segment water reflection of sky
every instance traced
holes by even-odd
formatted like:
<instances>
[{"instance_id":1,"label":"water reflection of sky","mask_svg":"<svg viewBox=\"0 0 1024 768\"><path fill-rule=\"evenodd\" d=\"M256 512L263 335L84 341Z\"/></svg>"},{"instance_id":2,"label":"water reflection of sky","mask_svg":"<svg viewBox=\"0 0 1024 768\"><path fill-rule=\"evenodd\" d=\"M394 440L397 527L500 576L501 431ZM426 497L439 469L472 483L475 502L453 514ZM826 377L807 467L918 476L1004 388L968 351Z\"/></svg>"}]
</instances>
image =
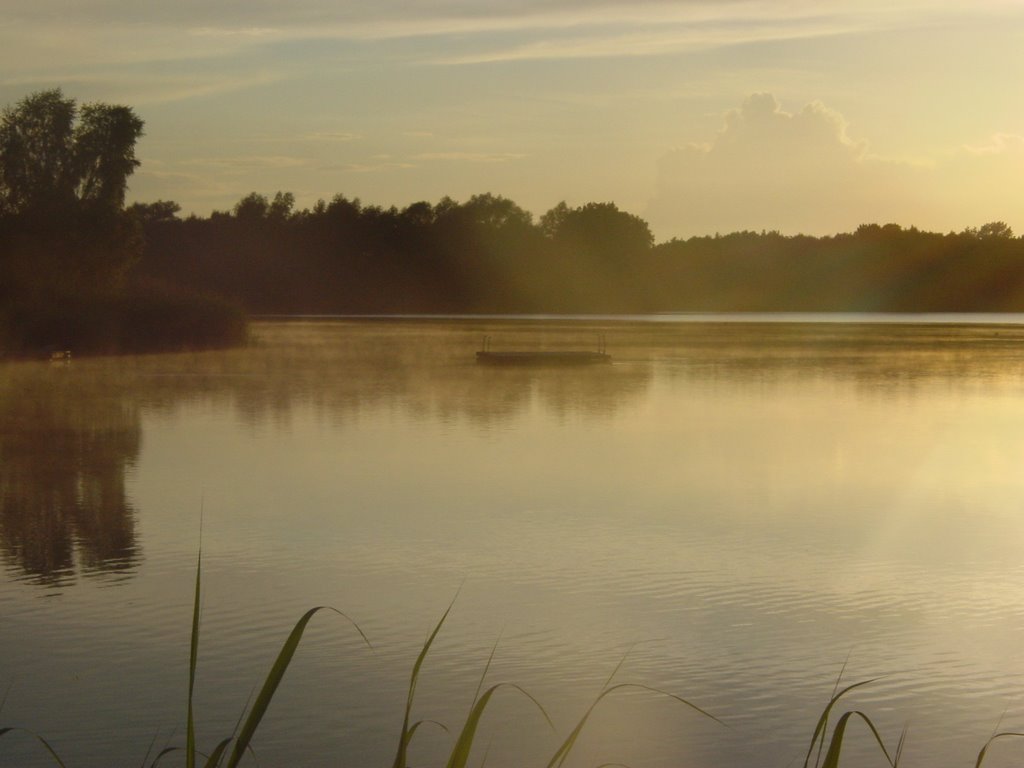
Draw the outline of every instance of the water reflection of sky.
<instances>
[{"instance_id":1,"label":"water reflection of sky","mask_svg":"<svg viewBox=\"0 0 1024 768\"><path fill-rule=\"evenodd\" d=\"M311 604L335 604L361 623L377 649L369 654L343 622L317 624L262 735L261 763L281 764L300 742L359 765L387 762L409 668L425 635L457 590L460 594L421 684L422 716L452 721L465 710L492 643L501 636L492 676L521 683L552 709L562 733L631 643L636 643L622 677L679 692L731 722L728 733L661 703L630 695L604 713L579 757L652 765L784 765L804 749L818 711L848 654L851 678L888 675L857 698L894 735L911 718L908 765L968 764L1005 709L1008 728L1024 715L1014 703L1024 672L1019 640L1024 626L1020 459L1024 458L1024 356L1016 328L878 328L634 324L490 323L265 324L254 349L212 354L76 361L67 370L18 364L0 369L4 465L3 548L10 580L0 585L0 654L41 684L16 684L5 711L48 736L61 734L76 765L109 764L110 749L95 735L117 719L138 721L119 762L142 757L132 750L180 721L191 586L201 517L206 590L200 690L208 729L227 731L294 619ZM477 368L471 357L484 333L510 348L587 346L595 333L605 332L614 365L574 370ZM56 529L77 555L51 579L25 553L23 530L49 531L50 498L108 525L114 544L95 544L81 523ZM512 698L494 721L489 765L556 744ZM101 670L123 669L160 700L140 704L112 689ZM108 552L111 572L129 576L113 590L97 590L83 576L103 567ZM441 732L423 737L423 763L447 743ZM49 693L76 679L58 714Z\"/></svg>"}]
</instances>

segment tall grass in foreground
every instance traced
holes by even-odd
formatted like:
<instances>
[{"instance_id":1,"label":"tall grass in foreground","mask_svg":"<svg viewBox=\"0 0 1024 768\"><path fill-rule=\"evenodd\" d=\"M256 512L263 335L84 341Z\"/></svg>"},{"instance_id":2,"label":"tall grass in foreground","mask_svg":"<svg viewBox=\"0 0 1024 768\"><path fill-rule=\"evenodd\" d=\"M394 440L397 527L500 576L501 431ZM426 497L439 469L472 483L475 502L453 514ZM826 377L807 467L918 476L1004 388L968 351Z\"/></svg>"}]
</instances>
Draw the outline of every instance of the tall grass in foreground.
<instances>
[{"instance_id":1,"label":"tall grass in foreground","mask_svg":"<svg viewBox=\"0 0 1024 768\"><path fill-rule=\"evenodd\" d=\"M362 629L347 615L329 606L314 607L305 612L289 633L254 700L243 711L233 732L219 741L208 754L198 750L193 704L200 632L201 576L201 552L197 564L191 630L186 711L186 742L184 747L166 747L154 756L149 766L155 768L170 755L184 750L185 768L235 768L247 753L252 751L251 742L298 648L305 630L312 618L321 611L334 612L349 621L367 645L373 648ZM838 679L833 694L819 717L802 768L839 768L841 753L851 721L860 720L865 724L890 768L899 768L906 732L905 728L894 750L890 751L869 716L858 710L849 710L838 716L829 736L829 723L840 700L849 692L874 681L866 680L839 689ZM454 742L445 768L466 768L481 720L493 696L501 689L508 688L523 695L533 703L550 726L555 728L543 706L525 690L513 683L498 683L484 689L484 683L495 653L493 648L484 669L468 714ZM609 675L601 690L547 762L545 768L562 768L594 710L605 698L622 689L638 689L671 699L720 724L721 720L684 698L646 685L612 682L626 660L625 655ZM421 669L431 647L452 609L454 601L445 611L420 650L411 672L404 714L392 768L408 768L409 748L419 728L428 722L449 730L437 721L411 719L414 699ZM69 768L46 739L24 728L0 727L0 738L9 733L21 732L35 739L60 768ZM989 748L997 741L1024 737L1024 733L998 731L987 741L978 754L974 768L981 768ZM141 764L145 768L150 756L148 751ZM6 699L6 694L0 701L0 714Z\"/></svg>"}]
</instances>

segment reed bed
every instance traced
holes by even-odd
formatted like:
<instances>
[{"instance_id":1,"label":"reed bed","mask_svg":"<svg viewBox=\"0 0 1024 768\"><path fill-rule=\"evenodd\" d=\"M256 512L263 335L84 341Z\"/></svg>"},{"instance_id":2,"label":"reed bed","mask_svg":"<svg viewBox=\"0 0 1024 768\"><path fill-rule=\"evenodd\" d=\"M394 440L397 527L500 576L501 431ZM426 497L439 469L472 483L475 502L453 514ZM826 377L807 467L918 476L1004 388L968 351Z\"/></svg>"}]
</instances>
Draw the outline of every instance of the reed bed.
<instances>
[{"instance_id":1,"label":"reed bed","mask_svg":"<svg viewBox=\"0 0 1024 768\"><path fill-rule=\"evenodd\" d=\"M236 768L247 754L253 753L252 740L300 644L308 623L320 612L334 612L348 621L367 646L372 648L370 641L357 623L341 611L329 606L317 606L306 611L291 629L254 700L243 711L232 733L220 739L208 753L198 749L193 700L199 649L202 562L200 553L197 563L190 642L185 746L167 746L153 755L152 744L140 764L142 768L156 768L169 762L172 756L183 757L186 768ZM836 715L843 696L876 680L868 679L840 688L841 671L830 699L818 718L803 763L803 768L839 768L842 751L852 724L859 722L865 726L872 742L877 745L882 762L892 768L899 768L907 733L905 727L894 747L888 746L871 718L861 710L848 710ZM468 766L477 733L490 701L499 690L507 688L524 696L533 704L553 729L554 725L542 704L524 689L514 683L499 683L483 688L494 655L493 648L483 671L467 716L453 742L445 768L464 768ZM546 763L544 768L563 768L594 710L611 694L624 689L640 690L681 704L701 716L724 726L721 720L692 702L675 694L642 684L613 682L625 661L625 655L609 675L600 691ZM431 648L454 605L454 600L445 611L424 643L413 665L408 685L404 714L392 768L408 768L409 749L419 728L428 722L449 729L436 721L413 718L414 701L421 670ZM0 727L0 739L11 733L23 733L36 740L58 768L71 768L42 735L17 727ZM989 750L997 742L1024 738L1024 733L1004 731L993 734L979 750L974 768L981 768ZM7 698L0 698L0 715ZM0 742L0 759L4 747Z\"/></svg>"}]
</instances>

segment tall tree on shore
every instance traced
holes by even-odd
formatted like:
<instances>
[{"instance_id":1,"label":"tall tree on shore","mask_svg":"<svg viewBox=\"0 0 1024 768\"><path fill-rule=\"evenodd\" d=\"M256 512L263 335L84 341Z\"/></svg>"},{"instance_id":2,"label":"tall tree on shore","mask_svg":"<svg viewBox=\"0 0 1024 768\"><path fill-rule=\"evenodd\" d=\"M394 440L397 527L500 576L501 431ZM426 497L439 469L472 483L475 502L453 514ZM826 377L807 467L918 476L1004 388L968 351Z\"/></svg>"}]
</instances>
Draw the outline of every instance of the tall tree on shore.
<instances>
[{"instance_id":1,"label":"tall tree on shore","mask_svg":"<svg viewBox=\"0 0 1024 768\"><path fill-rule=\"evenodd\" d=\"M59 88L29 95L12 107L5 108L0 116L0 211L10 214L33 215L50 215L69 212L82 205L116 211L123 207L128 178L139 164L134 152L135 144L142 134L144 123L129 107L104 104L88 104L79 109L74 99L65 97Z\"/></svg>"},{"instance_id":2,"label":"tall tree on shore","mask_svg":"<svg viewBox=\"0 0 1024 768\"><path fill-rule=\"evenodd\" d=\"M32 94L0 112L0 271L8 297L29 291L80 291L114 285L140 253L141 240L137 222L123 211L128 178L139 165L134 146L143 131L143 122L129 107L95 103L79 107L74 99L65 97L59 88Z\"/></svg>"}]
</instances>

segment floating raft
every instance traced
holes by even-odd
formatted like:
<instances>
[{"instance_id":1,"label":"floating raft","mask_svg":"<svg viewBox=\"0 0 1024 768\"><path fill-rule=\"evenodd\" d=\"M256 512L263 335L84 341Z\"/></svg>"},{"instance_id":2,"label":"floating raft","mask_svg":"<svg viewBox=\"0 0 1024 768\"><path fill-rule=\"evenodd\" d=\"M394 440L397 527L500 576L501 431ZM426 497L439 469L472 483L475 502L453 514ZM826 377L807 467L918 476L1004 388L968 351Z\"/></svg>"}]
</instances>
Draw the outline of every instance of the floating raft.
<instances>
[{"instance_id":1,"label":"floating raft","mask_svg":"<svg viewBox=\"0 0 1024 768\"><path fill-rule=\"evenodd\" d=\"M603 352L591 351L489 351L483 350L476 352L476 359L478 363L493 365L584 365L606 363L611 363L611 356Z\"/></svg>"},{"instance_id":2,"label":"floating raft","mask_svg":"<svg viewBox=\"0 0 1024 768\"><path fill-rule=\"evenodd\" d=\"M603 334L600 338L597 351L571 350L536 350L514 351L494 351L490 349L490 336L485 336L481 350L476 353L476 362L491 365L535 366L540 365L585 365L611 363L611 357L605 351Z\"/></svg>"}]
</instances>

